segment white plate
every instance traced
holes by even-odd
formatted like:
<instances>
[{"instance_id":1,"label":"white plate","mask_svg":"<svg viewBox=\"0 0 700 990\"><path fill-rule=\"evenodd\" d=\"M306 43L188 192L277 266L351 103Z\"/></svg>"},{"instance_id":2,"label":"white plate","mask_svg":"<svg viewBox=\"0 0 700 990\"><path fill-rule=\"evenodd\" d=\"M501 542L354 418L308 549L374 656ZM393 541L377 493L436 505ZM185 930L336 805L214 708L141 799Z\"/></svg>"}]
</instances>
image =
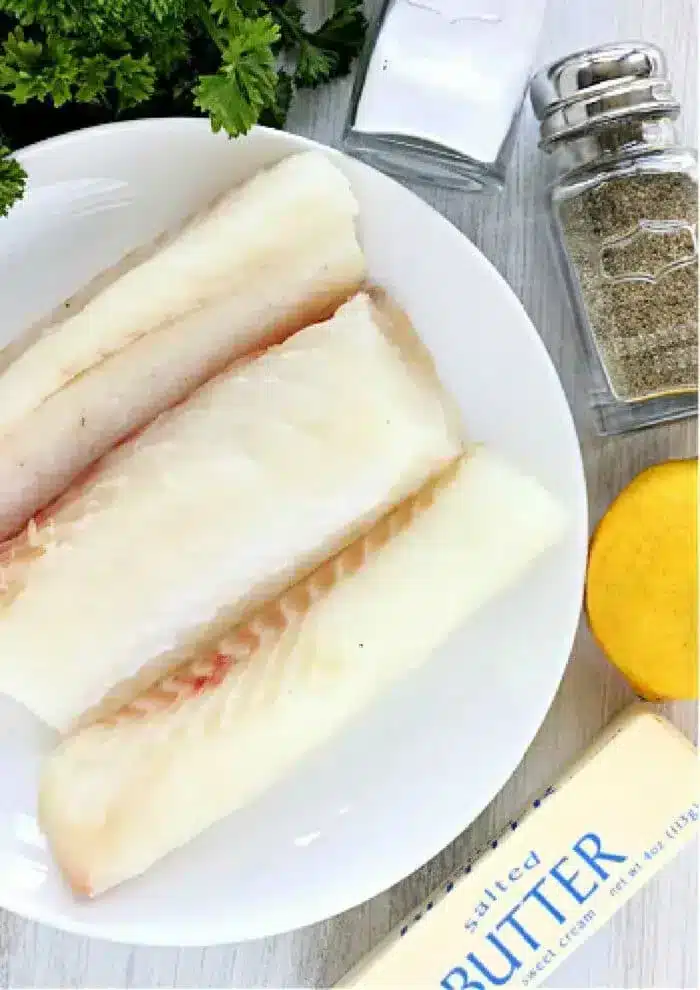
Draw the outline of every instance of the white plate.
<instances>
[{"instance_id":1,"label":"white plate","mask_svg":"<svg viewBox=\"0 0 700 990\"><path fill-rule=\"evenodd\" d=\"M509 287L469 241L412 193L375 171L339 155L361 205L361 234L372 276L391 291L408 310L435 357L443 379L459 399L471 437L494 445L550 488L567 505L572 522L566 541L531 571L528 579L468 623L423 669L377 703L362 720L256 804L221 823L135 881L93 903L76 903L63 885L35 822L37 762L52 736L6 700L0 712L0 902L6 908L66 930L132 943L181 945L208 944L264 936L316 922L371 897L416 869L464 830L495 795L521 759L545 715L566 665L580 609L587 530L585 487L577 439L564 395L541 340ZM0 225L0 332L11 338L27 320L44 312L122 254L261 167L311 143L291 135L261 130L238 142L212 135L205 120L155 120L91 129L37 145L20 155L30 174L29 196Z\"/></svg>"}]
</instances>

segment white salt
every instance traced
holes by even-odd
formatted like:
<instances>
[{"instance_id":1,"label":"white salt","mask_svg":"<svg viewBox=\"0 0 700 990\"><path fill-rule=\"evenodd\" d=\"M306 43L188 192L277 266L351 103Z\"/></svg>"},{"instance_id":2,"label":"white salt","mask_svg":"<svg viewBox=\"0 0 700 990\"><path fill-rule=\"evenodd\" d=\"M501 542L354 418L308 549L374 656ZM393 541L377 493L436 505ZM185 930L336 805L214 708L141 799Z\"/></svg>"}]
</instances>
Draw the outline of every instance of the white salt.
<instances>
[{"instance_id":1,"label":"white salt","mask_svg":"<svg viewBox=\"0 0 700 990\"><path fill-rule=\"evenodd\" d=\"M368 134L402 135L441 145L450 151L483 163L495 162L521 104L528 81L540 29L546 0L391 0L368 67L352 130Z\"/></svg>"}]
</instances>

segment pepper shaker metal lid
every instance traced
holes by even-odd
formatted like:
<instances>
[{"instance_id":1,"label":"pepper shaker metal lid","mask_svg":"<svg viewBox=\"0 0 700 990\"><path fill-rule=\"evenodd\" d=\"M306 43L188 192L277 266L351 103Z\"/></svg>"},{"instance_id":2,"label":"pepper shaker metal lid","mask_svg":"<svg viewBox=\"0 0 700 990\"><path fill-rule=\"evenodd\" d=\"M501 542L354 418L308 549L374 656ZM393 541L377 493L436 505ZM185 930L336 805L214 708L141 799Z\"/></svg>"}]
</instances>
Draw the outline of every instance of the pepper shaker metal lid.
<instances>
[{"instance_id":1,"label":"pepper shaker metal lid","mask_svg":"<svg viewBox=\"0 0 700 990\"><path fill-rule=\"evenodd\" d=\"M537 72L532 80L530 92L533 109L540 122L541 146L545 147L559 140L571 137L590 128L601 127L632 114L675 117L680 113L680 103L674 98L663 52L655 46L644 42L619 42L577 52L556 61Z\"/></svg>"}]
</instances>

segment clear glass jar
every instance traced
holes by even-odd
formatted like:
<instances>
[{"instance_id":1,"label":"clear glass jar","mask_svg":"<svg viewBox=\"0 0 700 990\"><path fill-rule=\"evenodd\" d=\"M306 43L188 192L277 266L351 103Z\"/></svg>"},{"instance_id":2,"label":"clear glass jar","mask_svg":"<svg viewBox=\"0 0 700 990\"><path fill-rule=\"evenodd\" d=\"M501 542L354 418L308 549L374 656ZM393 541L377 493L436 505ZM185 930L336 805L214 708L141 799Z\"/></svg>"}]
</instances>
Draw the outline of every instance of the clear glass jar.
<instances>
[{"instance_id":1,"label":"clear glass jar","mask_svg":"<svg viewBox=\"0 0 700 990\"><path fill-rule=\"evenodd\" d=\"M697 153L678 145L673 122L681 109L670 91L663 54L652 45L623 43L576 53L540 71L531 82L532 105L541 122L541 147L551 155L556 177L546 191L557 258L574 306L583 372L600 434L614 434L692 415L697 411L698 324L697 285Z\"/></svg>"},{"instance_id":2,"label":"clear glass jar","mask_svg":"<svg viewBox=\"0 0 700 990\"><path fill-rule=\"evenodd\" d=\"M343 137L343 148L349 153L390 174L406 181L435 184L467 191L498 189L503 186L517 122L527 90L546 0L446 0L383 0L380 14L360 60Z\"/></svg>"}]
</instances>

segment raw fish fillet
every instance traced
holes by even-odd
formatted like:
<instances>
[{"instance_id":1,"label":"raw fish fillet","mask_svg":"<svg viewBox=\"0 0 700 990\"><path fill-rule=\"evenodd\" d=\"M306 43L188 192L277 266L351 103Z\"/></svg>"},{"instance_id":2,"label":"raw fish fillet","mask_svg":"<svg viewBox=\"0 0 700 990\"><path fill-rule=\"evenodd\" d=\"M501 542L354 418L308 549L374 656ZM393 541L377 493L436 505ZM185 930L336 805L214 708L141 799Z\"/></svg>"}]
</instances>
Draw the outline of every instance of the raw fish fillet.
<instances>
[{"instance_id":1,"label":"raw fish fillet","mask_svg":"<svg viewBox=\"0 0 700 990\"><path fill-rule=\"evenodd\" d=\"M11 695L52 726L65 731L81 717L92 718L94 706L122 704L182 660L182 651L233 622L338 551L462 453L460 424L416 338L399 347L407 327L363 293L344 305L332 319L305 329L256 358L239 364L153 423L141 435L109 454L85 480L0 550L0 692Z\"/></svg>"},{"instance_id":2,"label":"raw fish fillet","mask_svg":"<svg viewBox=\"0 0 700 990\"><path fill-rule=\"evenodd\" d=\"M358 208L346 178L322 153L312 152L290 157L225 196L213 209L196 218L176 238L83 303L74 314L51 326L0 374L0 537L15 533L31 514L61 493L86 467L122 439L177 402L245 352L280 341L300 327L325 318L362 286L366 268L354 228Z\"/></svg>"},{"instance_id":3,"label":"raw fish fillet","mask_svg":"<svg viewBox=\"0 0 700 990\"><path fill-rule=\"evenodd\" d=\"M259 797L309 752L324 745L394 682L421 664L470 614L521 577L533 560L559 539L565 522L561 508L544 489L483 448L477 448L385 517L364 536L207 649L194 653L188 664L118 712L64 740L46 762L41 780L40 820L58 862L76 893L95 895L137 875L217 821Z\"/></svg>"}]
</instances>

